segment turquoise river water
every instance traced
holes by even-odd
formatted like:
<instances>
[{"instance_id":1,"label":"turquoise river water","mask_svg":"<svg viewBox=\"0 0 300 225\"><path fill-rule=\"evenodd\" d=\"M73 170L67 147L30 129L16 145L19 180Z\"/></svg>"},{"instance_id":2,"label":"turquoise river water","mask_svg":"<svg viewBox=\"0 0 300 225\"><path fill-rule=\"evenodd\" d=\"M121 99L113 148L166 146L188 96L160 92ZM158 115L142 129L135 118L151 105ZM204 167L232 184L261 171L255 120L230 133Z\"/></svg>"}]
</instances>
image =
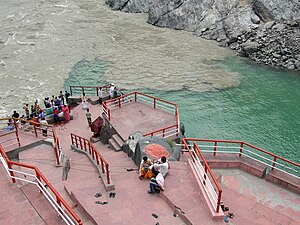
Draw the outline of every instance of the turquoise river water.
<instances>
[{"instance_id":1,"label":"turquoise river water","mask_svg":"<svg viewBox=\"0 0 300 225\"><path fill-rule=\"evenodd\" d=\"M283 70L277 70L250 62L250 60L234 57L223 60L212 62L216 68L222 68L239 74L241 78L240 85L236 87L220 90L201 92L190 91L186 89L166 91L160 90L140 88L126 91L140 91L178 104L180 119L185 125L187 137L203 138L210 139L227 139L244 141L297 162L300 162L300 74L297 72L290 72ZM65 89L70 85L92 85L96 83L100 85L109 83L103 79L103 75L109 67L109 63L97 59L91 62L83 60L77 63L71 72L69 77L65 82ZM122 89L122 83L117 85Z\"/></svg>"},{"instance_id":2,"label":"turquoise river water","mask_svg":"<svg viewBox=\"0 0 300 225\"><path fill-rule=\"evenodd\" d=\"M177 103L179 107L180 120L184 122L186 130L186 136L213 139L231 139L243 141L293 160L300 163L300 73L278 70L252 63L246 59L236 57L236 52L218 46L217 42L199 38L188 32L156 27L147 23L148 14L131 14L112 10L105 4L105 0L55 0L51 1L37 0L11 0L1 1L0 16L0 117L10 115L16 109L21 115L25 113L22 108L27 102L30 106L36 100L42 101L45 97L56 95L61 91L67 90L70 84L85 85L101 85L113 82L120 88L129 91L141 91Z\"/></svg>"}]
</instances>

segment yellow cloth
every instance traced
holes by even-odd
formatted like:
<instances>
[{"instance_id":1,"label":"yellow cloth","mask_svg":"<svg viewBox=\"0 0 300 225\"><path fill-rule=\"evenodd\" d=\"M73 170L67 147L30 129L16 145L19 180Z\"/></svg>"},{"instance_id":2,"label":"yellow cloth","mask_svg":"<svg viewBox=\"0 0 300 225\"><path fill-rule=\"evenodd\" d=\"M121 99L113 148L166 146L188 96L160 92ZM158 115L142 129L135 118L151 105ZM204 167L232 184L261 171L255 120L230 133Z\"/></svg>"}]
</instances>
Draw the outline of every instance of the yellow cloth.
<instances>
[{"instance_id":1,"label":"yellow cloth","mask_svg":"<svg viewBox=\"0 0 300 225\"><path fill-rule=\"evenodd\" d=\"M141 170L141 176L147 179L151 179L152 177L152 172L149 168L146 173L144 170L144 167L142 167Z\"/></svg>"}]
</instances>

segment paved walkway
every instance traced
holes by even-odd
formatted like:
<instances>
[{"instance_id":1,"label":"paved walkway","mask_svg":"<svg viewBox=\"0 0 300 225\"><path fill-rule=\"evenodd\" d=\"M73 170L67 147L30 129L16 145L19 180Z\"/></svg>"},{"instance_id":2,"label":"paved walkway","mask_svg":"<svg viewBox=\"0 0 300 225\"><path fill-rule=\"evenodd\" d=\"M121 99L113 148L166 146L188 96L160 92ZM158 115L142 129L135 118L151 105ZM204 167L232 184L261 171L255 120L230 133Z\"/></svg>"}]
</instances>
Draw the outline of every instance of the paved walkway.
<instances>
[{"instance_id":1,"label":"paved walkway","mask_svg":"<svg viewBox=\"0 0 300 225\"><path fill-rule=\"evenodd\" d=\"M45 224L44 222L37 213L28 200L24 195L17 185L13 184L6 173L3 166L0 165L0 207L0 224L7 225L40 225Z\"/></svg>"},{"instance_id":2,"label":"paved walkway","mask_svg":"<svg viewBox=\"0 0 300 225\"><path fill-rule=\"evenodd\" d=\"M165 202L165 198L171 200L173 204L181 208L192 224L197 225L224 224L224 222L215 222L210 219L210 215L192 175L189 170L186 163L186 153L182 158L180 163L172 162L170 173L166 179L166 191L162 194L166 197L147 194L149 181L145 180L139 181L137 171L126 171L127 167L137 169L131 159L123 152L115 152L99 142L94 145L110 164L111 170L111 176L115 186L116 198L110 198L109 193L105 191L97 172L85 155L72 151L70 147L71 141L70 136L71 132L89 139L92 134L85 118L85 112L80 106L72 110L75 119L66 124L56 127L62 147L68 158L71 158L71 169L67 181L62 181L62 168L54 166L54 156L52 150L49 146L43 145L24 151L20 155L20 161L28 164L37 165L52 184L67 201L71 205L77 209L69 198L70 194L87 212L86 224L93 222L99 224L111 224L115 225L142 224L148 225L159 223L160 225L167 224L184 224L180 217L173 217L173 208ZM300 224L300 197L270 183L261 183L260 179L238 170L216 170L224 177L221 186L223 190L223 201L235 215L234 219L230 219L229 224L240 225L256 224L293 225ZM1 166L0 175L1 195L6 197L0 200L1 207L0 212L0 224L26 224L18 222L17 215L23 215L21 210L11 210L18 207L17 203L21 201L31 218L21 217L27 221L33 220L37 221L28 224L44 224L30 206L29 202L20 197L20 190L17 186L13 185L4 173ZM101 114L102 110L100 105L89 105L93 121ZM108 201L106 205L95 204L96 201ZM103 195L97 198L93 195L99 192ZM158 214L158 218L153 218L152 213ZM5 205L8 201L13 204ZM2 215L10 215L5 217Z\"/></svg>"}]
</instances>

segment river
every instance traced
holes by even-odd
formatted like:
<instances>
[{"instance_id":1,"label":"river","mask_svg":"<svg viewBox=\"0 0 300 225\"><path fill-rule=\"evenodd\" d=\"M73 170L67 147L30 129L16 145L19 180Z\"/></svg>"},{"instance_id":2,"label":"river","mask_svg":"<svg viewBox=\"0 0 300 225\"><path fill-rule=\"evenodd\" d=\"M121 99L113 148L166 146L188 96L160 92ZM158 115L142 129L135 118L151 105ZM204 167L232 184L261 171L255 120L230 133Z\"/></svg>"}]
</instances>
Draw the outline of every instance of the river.
<instances>
[{"instance_id":1,"label":"river","mask_svg":"<svg viewBox=\"0 0 300 225\"><path fill-rule=\"evenodd\" d=\"M226 48L218 47L216 42L198 38L187 32L155 27L147 23L147 14L129 14L111 10L102 0L64 0L48 1L40 0L8 1L0 0L0 79L0 114L3 116L17 110L22 113L22 106L26 103L33 104L34 100L58 94L60 90L65 90L70 84L99 85L114 82L118 87L129 91L138 90L175 102L179 104L180 119L184 122L188 136L195 137L242 140L299 162L300 156L300 100L300 73L282 71L251 63L247 60L236 57L236 53Z\"/></svg>"}]
</instances>

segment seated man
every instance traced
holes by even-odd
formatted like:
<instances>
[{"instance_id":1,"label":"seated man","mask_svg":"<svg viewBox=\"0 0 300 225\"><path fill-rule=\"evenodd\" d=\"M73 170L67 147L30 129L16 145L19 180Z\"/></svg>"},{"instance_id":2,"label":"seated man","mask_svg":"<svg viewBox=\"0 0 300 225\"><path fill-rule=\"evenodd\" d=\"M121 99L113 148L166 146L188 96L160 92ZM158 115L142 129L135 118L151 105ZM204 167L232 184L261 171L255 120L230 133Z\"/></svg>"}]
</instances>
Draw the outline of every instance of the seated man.
<instances>
[{"instance_id":1,"label":"seated man","mask_svg":"<svg viewBox=\"0 0 300 225\"><path fill-rule=\"evenodd\" d=\"M164 178L161 173L153 168L152 169L153 177L151 178L150 183L150 191L148 191L149 194L160 193L160 190L165 190L164 185Z\"/></svg>"},{"instance_id":2,"label":"seated man","mask_svg":"<svg viewBox=\"0 0 300 225\"><path fill-rule=\"evenodd\" d=\"M144 155L143 160L140 165L140 174L139 179L142 180L142 178L150 179L152 176L151 167L149 170L149 168L152 164L150 158L149 160L147 156L145 156Z\"/></svg>"},{"instance_id":3,"label":"seated man","mask_svg":"<svg viewBox=\"0 0 300 225\"><path fill-rule=\"evenodd\" d=\"M157 170L161 173L164 178L166 177L167 173L168 173L169 165L165 156L162 156L162 158L156 162L153 166L155 170Z\"/></svg>"},{"instance_id":4,"label":"seated man","mask_svg":"<svg viewBox=\"0 0 300 225\"><path fill-rule=\"evenodd\" d=\"M59 114L59 110L58 107L55 107L54 110L53 115L55 122L56 122L60 123L61 121L58 114Z\"/></svg>"}]
</instances>

